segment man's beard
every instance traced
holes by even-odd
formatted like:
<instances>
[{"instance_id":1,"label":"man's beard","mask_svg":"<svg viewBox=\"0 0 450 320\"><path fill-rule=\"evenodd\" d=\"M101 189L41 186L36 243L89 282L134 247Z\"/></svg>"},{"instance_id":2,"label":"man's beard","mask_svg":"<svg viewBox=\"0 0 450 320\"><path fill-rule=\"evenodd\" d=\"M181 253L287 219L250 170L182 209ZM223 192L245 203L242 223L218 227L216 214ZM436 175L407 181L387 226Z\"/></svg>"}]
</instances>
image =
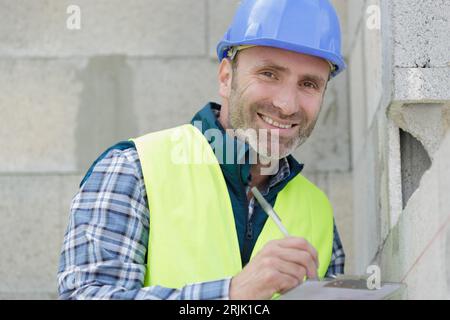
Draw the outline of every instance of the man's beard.
<instances>
[{"instance_id":1,"label":"man's beard","mask_svg":"<svg viewBox=\"0 0 450 320\"><path fill-rule=\"evenodd\" d=\"M257 152L264 162L277 161L291 154L301 145L307 140L314 128L317 121L317 117L308 123L308 115L301 109L295 114L287 118L281 115L271 103L266 101L256 102L245 108L245 101L238 96L236 89L232 85L232 90L229 102L229 125L234 131L237 138L249 144L252 149ZM285 137L279 137L276 129L268 129L262 128L258 130L257 123L258 113L269 116L273 115L280 119L290 121L297 123L298 134L287 142ZM267 132L259 131L261 130L267 130ZM267 133L262 135L260 133Z\"/></svg>"}]
</instances>

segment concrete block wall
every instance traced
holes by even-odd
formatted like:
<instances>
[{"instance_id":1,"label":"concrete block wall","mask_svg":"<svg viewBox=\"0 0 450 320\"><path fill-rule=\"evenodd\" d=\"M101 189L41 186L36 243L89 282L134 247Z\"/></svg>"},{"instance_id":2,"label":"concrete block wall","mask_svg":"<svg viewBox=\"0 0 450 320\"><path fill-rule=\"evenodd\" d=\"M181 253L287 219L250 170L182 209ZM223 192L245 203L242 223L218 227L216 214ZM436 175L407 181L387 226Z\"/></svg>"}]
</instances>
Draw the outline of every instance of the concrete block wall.
<instances>
[{"instance_id":1,"label":"concrete block wall","mask_svg":"<svg viewBox=\"0 0 450 320\"><path fill-rule=\"evenodd\" d=\"M70 203L87 168L105 148L120 140L187 122L209 100L220 102L217 92L215 46L224 33L238 4L239 0L97 0L34 0L0 0L2 23L0 27L0 157L0 209L2 256L0 263L0 299L56 299L56 272L63 235L68 221ZM320 120L311 141L296 156L307 165L305 174L320 185L328 194L334 205L338 223L347 253L351 252L352 239L349 129L346 76L342 76L330 85ZM68 5L78 5L81 11L81 30L69 30L66 26ZM335 1L342 19L345 33L346 8L340 1Z\"/></svg>"},{"instance_id":2,"label":"concrete block wall","mask_svg":"<svg viewBox=\"0 0 450 320\"><path fill-rule=\"evenodd\" d=\"M404 282L408 288L402 298L414 299L435 298L448 300L450 289L448 262L450 258L448 236L450 215L444 204L449 193L448 145L450 62L448 32L450 28L449 1L391 1L387 0L348 2L348 31L350 42L349 57L351 135L354 199L355 271L363 274L369 264L378 264L381 268L382 280ZM370 6L378 6L380 14L380 29L369 28Z\"/></svg>"}]
</instances>

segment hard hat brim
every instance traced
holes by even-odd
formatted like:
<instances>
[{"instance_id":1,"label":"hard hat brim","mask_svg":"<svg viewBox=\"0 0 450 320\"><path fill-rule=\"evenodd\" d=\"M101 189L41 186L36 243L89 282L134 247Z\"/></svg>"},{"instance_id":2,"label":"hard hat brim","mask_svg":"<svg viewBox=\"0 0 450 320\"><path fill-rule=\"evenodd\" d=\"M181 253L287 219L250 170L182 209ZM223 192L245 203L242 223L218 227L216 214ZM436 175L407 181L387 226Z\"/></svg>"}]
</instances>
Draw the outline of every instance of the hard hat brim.
<instances>
[{"instance_id":1,"label":"hard hat brim","mask_svg":"<svg viewBox=\"0 0 450 320\"><path fill-rule=\"evenodd\" d=\"M331 62L335 66L335 70L331 73L331 77L335 77L346 68L346 63L342 58L331 51L323 50L286 42L275 39L263 38L259 38L252 40L247 40L239 43L231 42L224 40L219 43L217 47L217 54L219 58L219 61L226 57L226 54L229 48L240 45L249 45L264 46L278 48L312 56L322 58Z\"/></svg>"}]
</instances>

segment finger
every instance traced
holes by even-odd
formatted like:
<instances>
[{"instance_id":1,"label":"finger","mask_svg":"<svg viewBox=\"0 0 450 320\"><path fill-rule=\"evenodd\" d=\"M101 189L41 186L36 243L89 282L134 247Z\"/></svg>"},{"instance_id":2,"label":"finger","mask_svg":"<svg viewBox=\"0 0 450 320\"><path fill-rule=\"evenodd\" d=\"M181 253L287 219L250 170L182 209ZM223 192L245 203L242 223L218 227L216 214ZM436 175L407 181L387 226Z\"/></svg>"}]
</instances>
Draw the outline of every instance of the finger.
<instances>
[{"instance_id":1,"label":"finger","mask_svg":"<svg viewBox=\"0 0 450 320\"><path fill-rule=\"evenodd\" d=\"M307 270L303 265L291 262L285 261L280 260L276 267L276 268L281 274L288 275L292 277L294 277L299 281L303 281L305 277L307 274Z\"/></svg>"},{"instance_id":2,"label":"finger","mask_svg":"<svg viewBox=\"0 0 450 320\"><path fill-rule=\"evenodd\" d=\"M307 277L312 279L317 277L317 271L318 267L312 256L308 251L292 249L283 249L279 251L278 256L281 260L303 266L306 270Z\"/></svg>"},{"instance_id":3,"label":"finger","mask_svg":"<svg viewBox=\"0 0 450 320\"><path fill-rule=\"evenodd\" d=\"M278 243L279 246L285 248L294 248L308 251L312 256L318 267L319 265L318 253L317 251L306 239L298 237L286 237L286 238L279 240Z\"/></svg>"},{"instance_id":4,"label":"finger","mask_svg":"<svg viewBox=\"0 0 450 320\"><path fill-rule=\"evenodd\" d=\"M318 260L318 253L316 249L305 239L300 237L286 237L279 242L279 246L289 248L293 248L305 250L309 252L314 258L316 260Z\"/></svg>"}]
</instances>

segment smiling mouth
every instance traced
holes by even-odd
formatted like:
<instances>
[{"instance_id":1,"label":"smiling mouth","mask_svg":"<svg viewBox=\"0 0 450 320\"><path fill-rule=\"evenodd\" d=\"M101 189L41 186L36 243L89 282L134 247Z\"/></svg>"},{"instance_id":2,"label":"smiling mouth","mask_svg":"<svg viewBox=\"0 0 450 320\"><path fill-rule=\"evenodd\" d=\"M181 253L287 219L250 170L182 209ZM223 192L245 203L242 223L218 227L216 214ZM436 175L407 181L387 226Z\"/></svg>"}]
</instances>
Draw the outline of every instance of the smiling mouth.
<instances>
[{"instance_id":1,"label":"smiling mouth","mask_svg":"<svg viewBox=\"0 0 450 320\"><path fill-rule=\"evenodd\" d=\"M290 129L298 125L296 124L284 124L280 123L273 119L269 117L258 113L258 116L266 123L274 127L281 129Z\"/></svg>"}]
</instances>

